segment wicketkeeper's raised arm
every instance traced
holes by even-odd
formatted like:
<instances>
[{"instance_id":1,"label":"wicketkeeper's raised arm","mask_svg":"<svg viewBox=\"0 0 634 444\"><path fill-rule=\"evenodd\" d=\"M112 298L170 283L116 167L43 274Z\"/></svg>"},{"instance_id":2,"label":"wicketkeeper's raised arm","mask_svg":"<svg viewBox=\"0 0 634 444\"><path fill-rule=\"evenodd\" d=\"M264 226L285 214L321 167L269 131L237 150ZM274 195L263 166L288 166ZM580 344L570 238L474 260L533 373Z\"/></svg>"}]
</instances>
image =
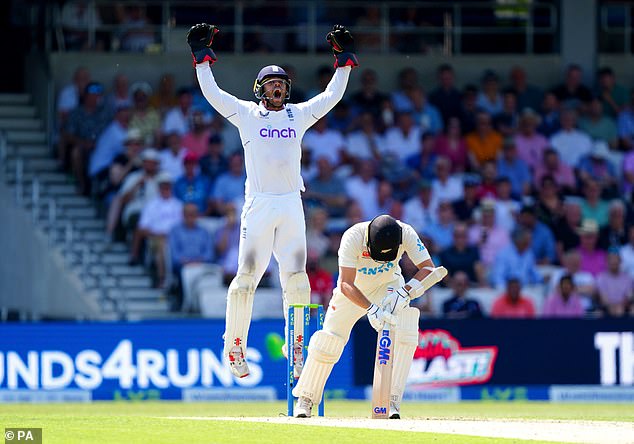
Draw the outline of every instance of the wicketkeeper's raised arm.
<instances>
[{"instance_id":1,"label":"wicketkeeper's raised arm","mask_svg":"<svg viewBox=\"0 0 634 444\"><path fill-rule=\"evenodd\" d=\"M240 100L219 88L212 73L211 66L217 59L215 54L211 47L215 34L220 31L216 26L203 23L192 26L187 34L187 41L192 51L193 63L196 70L198 81L204 96L217 112L234 123L238 115L238 109L240 105Z\"/></svg>"},{"instance_id":2,"label":"wicketkeeper's raised arm","mask_svg":"<svg viewBox=\"0 0 634 444\"><path fill-rule=\"evenodd\" d=\"M353 38L350 32L342 25L335 25L332 30L327 34L326 39L331 46L335 60L334 66L336 69L334 74L326 89L321 93L304 103L299 105L301 107L309 107L311 115L317 120L325 115L341 100L344 95L351 69L359 65L355 52Z\"/></svg>"}]
</instances>

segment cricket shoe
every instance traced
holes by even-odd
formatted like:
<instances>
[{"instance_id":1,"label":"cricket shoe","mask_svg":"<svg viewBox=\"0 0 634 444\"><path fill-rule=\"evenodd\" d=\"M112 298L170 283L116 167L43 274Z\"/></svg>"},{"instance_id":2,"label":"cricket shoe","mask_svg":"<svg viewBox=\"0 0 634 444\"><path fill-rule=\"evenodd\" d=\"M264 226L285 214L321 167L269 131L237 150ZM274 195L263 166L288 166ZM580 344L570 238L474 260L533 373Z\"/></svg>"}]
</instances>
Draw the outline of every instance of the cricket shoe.
<instances>
[{"instance_id":1,"label":"cricket shoe","mask_svg":"<svg viewBox=\"0 0 634 444\"><path fill-rule=\"evenodd\" d=\"M295 407L294 414L295 418L310 418L312 410L313 402L307 397L302 396L298 400Z\"/></svg>"},{"instance_id":2,"label":"cricket shoe","mask_svg":"<svg viewBox=\"0 0 634 444\"><path fill-rule=\"evenodd\" d=\"M401 419L400 414L400 403L399 403L395 401L390 401L389 415L389 419Z\"/></svg>"},{"instance_id":3,"label":"cricket shoe","mask_svg":"<svg viewBox=\"0 0 634 444\"><path fill-rule=\"evenodd\" d=\"M250 372L241 347L235 345L230 351L228 356L231 371L236 377L241 378L248 376Z\"/></svg>"}]
</instances>

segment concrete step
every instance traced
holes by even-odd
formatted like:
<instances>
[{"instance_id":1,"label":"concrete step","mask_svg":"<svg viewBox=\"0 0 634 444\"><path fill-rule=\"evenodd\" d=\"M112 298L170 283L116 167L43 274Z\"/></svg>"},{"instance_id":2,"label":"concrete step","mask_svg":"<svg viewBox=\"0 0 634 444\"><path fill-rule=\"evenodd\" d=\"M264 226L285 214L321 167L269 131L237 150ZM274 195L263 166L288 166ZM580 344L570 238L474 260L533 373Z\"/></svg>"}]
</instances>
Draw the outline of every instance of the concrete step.
<instances>
[{"instance_id":1,"label":"concrete step","mask_svg":"<svg viewBox=\"0 0 634 444\"><path fill-rule=\"evenodd\" d=\"M99 286L104 289L117 288L120 286L119 281L116 277L110 276L100 276L99 278L98 276Z\"/></svg>"},{"instance_id":2,"label":"concrete step","mask_svg":"<svg viewBox=\"0 0 634 444\"><path fill-rule=\"evenodd\" d=\"M0 105L25 105L30 104L31 100L30 94L26 93L0 93Z\"/></svg>"},{"instance_id":3,"label":"concrete step","mask_svg":"<svg viewBox=\"0 0 634 444\"><path fill-rule=\"evenodd\" d=\"M10 130L6 132L7 136L8 142L14 144L23 144L46 143L46 134L42 131L28 131Z\"/></svg>"},{"instance_id":4,"label":"concrete step","mask_svg":"<svg viewBox=\"0 0 634 444\"><path fill-rule=\"evenodd\" d=\"M63 173L51 172L36 172L28 171L23 173L23 183L29 183L36 177L43 184L65 184L72 183L72 179L68 176ZM8 172L5 176L8 184L15 184L15 168L14 168ZM43 191L48 191L45 187Z\"/></svg>"},{"instance_id":5,"label":"concrete step","mask_svg":"<svg viewBox=\"0 0 634 444\"><path fill-rule=\"evenodd\" d=\"M31 157L51 157L51 152L49 148L46 144L25 144L23 145L18 145L13 147L12 156Z\"/></svg>"},{"instance_id":6,"label":"concrete step","mask_svg":"<svg viewBox=\"0 0 634 444\"><path fill-rule=\"evenodd\" d=\"M109 265L126 265L127 267L128 261L128 254L124 252L117 253L113 253L108 252L108 253L100 253L101 263Z\"/></svg>"},{"instance_id":7,"label":"concrete step","mask_svg":"<svg viewBox=\"0 0 634 444\"><path fill-rule=\"evenodd\" d=\"M142 276L147 275L147 271L143 267L139 266L117 265L112 265L108 268L110 269L110 274L118 277L129 276Z\"/></svg>"},{"instance_id":8,"label":"concrete step","mask_svg":"<svg viewBox=\"0 0 634 444\"><path fill-rule=\"evenodd\" d=\"M41 120L38 118L20 118L0 117L0 129L15 130L42 130L43 126Z\"/></svg>"},{"instance_id":9,"label":"concrete step","mask_svg":"<svg viewBox=\"0 0 634 444\"><path fill-rule=\"evenodd\" d=\"M24 105L14 104L16 105L8 104L0 104L0 117L19 117L23 118L32 117L36 117L37 111L35 107L31 105Z\"/></svg>"},{"instance_id":10,"label":"concrete step","mask_svg":"<svg viewBox=\"0 0 634 444\"><path fill-rule=\"evenodd\" d=\"M105 232L102 230L92 230L88 231L86 230L80 232L80 235L83 240L91 243L94 242L98 242L103 241L103 240L105 236ZM98 254L101 256L101 253Z\"/></svg>"},{"instance_id":11,"label":"concrete step","mask_svg":"<svg viewBox=\"0 0 634 444\"><path fill-rule=\"evenodd\" d=\"M63 196L56 196L55 201L57 205L66 208L74 208L78 207L83 208L89 207L92 208L92 202L89 198L82 196L77 195L73 196L65 195Z\"/></svg>"},{"instance_id":12,"label":"concrete step","mask_svg":"<svg viewBox=\"0 0 634 444\"><path fill-rule=\"evenodd\" d=\"M55 184L53 185L48 185L45 189L46 193L51 196L55 196L70 195L77 196L77 190L75 184Z\"/></svg>"},{"instance_id":13,"label":"concrete step","mask_svg":"<svg viewBox=\"0 0 634 444\"><path fill-rule=\"evenodd\" d=\"M72 220L77 219L95 219L96 215L96 209L89 207L73 207L69 208L65 208L63 212L64 215ZM99 240L103 239L103 233L98 237L94 237L95 240L99 239ZM85 232L84 234L83 234L85 239Z\"/></svg>"},{"instance_id":14,"label":"concrete step","mask_svg":"<svg viewBox=\"0 0 634 444\"><path fill-rule=\"evenodd\" d=\"M144 301L155 302L165 300L165 290L150 288L125 288L120 286L120 288L108 290L107 294L111 299L118 300L124 298L127 300Z\"/></svg>"},{"instance_id":15,"label":"concrete step","mask_svg":"<svg viewBox=\"0 0 634 444\"><path fill-rule=\"evenodd\" d=\"M152 279L148 276L121 276L118 280L121 287L125 288L146 289L151 288L152 284Z\"/></svg>"},{"instance_id":16,"label":"concrete step","mask_svg":"<svg viewBox=\"0 0 634 444\"><path fill-rule=\"evenodd\" d=\"M47 156L42 158L38 157L35 158L31 157L23 158L24 170L28 170L40 172L46 171L49 172L56 172L58 167L57 161ZM15 171L17 162L17 158L9 158L7 161L7 166L10 171Z\"/></svg>"},{"instance_id":17,"label":"concrete step","mask_svg":"<svg viewBox=\"0 0 634 444\"><path fill-rule=\"evenodd\" d=\"M79 230L89 230L94 231L99 230L105 233L105 228L106 224L104 220L100 219L81 219L83 220L78 220L73 223L74 227ZM104 249L101 247L97 249L93 247L93 251L101 251ZM86 198L82 198L85 199L89 200Z\"/></svg>"},{"instance_id":18,"label":"concrete step","mask_svg":"<svg viewBox=\"0 0 634 444\"><path fill-rule=\"evenodd\" d=\"M92 265L88 268L88 272L92 275L100 278L101 279L109 275L109 270L107 266L103 265L103 261L102 263L101 260L99 264Z\"/></svg>"}]
</instances>

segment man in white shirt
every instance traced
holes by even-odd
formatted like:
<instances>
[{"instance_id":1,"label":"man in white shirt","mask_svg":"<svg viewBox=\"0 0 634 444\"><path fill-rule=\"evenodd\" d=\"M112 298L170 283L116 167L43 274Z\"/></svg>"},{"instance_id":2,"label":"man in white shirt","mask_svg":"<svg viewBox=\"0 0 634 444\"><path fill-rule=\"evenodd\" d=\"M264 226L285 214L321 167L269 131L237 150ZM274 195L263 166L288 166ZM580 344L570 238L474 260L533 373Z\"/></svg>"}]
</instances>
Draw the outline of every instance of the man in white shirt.
<instances>
[{"instance_id":1,"label":"man in white shirt","mask_svg":"<svg viewBox=\"0 0 634 444\"><path fill-rule=\"evenodd\" d=\"M219 31L214 25L199 24L192 27L187 35L200 87L205 97L218 113L238 128L244 151L246 171L245 201L241 218L238 270L228 289L224 354L234 375L241 378L250 374L246 359L248 331L251 319L254 293L273 252L278 262L286 315L287 304L310 303L310 287L306 270L306 228L300 192L305 190L300 172L301 140L305 132L318 120L326 115L343 97L351 69L358 65L354 52L351 34L342 25L335 25L327 37L335 56L335 73L324 91L306 102L298 104L284 104L290 97L291 80L283 69L275 65L266 66L259 72L254 85L254 93L259 103L241 100L219 89L211 69L216 57L211 47L214 35ZM303 366L302 351L304 347L303 328L295 328L293 344L295 367L299 375Z\"/></svg>"},{"instance_id":2,"label":"man in white shirt","mask_svg":"<svg viewBox=\"0 0 634 444\"><path fill-rule=\"evenodd\" d=\"M183 87L178 90L178 105L175 107L169 110L165 116L162 127L163 134L169 134L173 132L177 132L181 136L185 135L190 129L190 123L192 111L192 96L190 88Z\"/></svg>"},{"instance_id":3,"label":"man in white shirt","mask_svg":"<svg viewBox=\"0 0 634 444\"><path fill-rule=\"evenodd\" d=\"M395 331L394 359L390 397L390 418L400 418L400 403L418 339L418 333L420 312L416 307L408 307L411 295L415 297L423 279L435 268L428 251L412 227L387 215L379 215L371 221L357 223L344 232L338 253L339 277L325 317L323 329L316 331L311 337L306 365L292 395L299 398L293 415L297 417L310 417L313 404L320 402L326 381L334 365L339 359L348 340L354 324L366 314L374 330L381 331L385 323L396 324ZM405 252L418 269L412 280L405 282L398 263Z\"/></svg>"},{"instance_id":4,"label":"man in white shirt","mask_svg":"<svg viewBox=\"0 0 634 444\"><path fill-rule=\"evenodd\" d=\"M561 123L561 129L552 136L550 140L550 144L559 154L561 160L572 168L576 168L581 158L591 153L593 144L592 140L587 134L577 129L576 124L577 118L576 111L569 109L562 111L560 119Z\"/></svg>"},{"instance_id":5,"label":"man in white shirt","mask_svg":"<svg viewBox=\"0 0 634 444\"><path fill-rule=\"evenodd\" d=\"M345 185L346 195L353 200L358 203L362 210L364 219L371 219L378 214L378 203L377 199L378 193L378 182L375 177L375 171L373 162L369 160L365 160L360 162L358 174L351 177L346 180Z\"/></svg>"},{"instance_id":6,"label":"man in white shirt","mask_svg":"<svg viewBox=\"0 0 634 444\"><path fill-rule=\"evenodd\" d=\"M339 131L328 128L326 118L322 117L315 124L312 128L307 131L303 139L302 144L306 149L311 149L314 161L320 157L326 157L336 169L341 163L341 154L345 149L345 141L342 135Z\"/></svg>"},{"instance_id":7,"label":"man in white shirt","mask_svg":"<svg viewBox=\"0 0 634 444\"><path fill-rule=\"evenodd\" d=\"M421 133L420 128L415 123L411 112L402 112L397 115L396 121L396 125L386 131L385 142L387 149L397 155L400 161L404 162L409 157L420 152L420 143Z\"/></svg>"}]
</instances>

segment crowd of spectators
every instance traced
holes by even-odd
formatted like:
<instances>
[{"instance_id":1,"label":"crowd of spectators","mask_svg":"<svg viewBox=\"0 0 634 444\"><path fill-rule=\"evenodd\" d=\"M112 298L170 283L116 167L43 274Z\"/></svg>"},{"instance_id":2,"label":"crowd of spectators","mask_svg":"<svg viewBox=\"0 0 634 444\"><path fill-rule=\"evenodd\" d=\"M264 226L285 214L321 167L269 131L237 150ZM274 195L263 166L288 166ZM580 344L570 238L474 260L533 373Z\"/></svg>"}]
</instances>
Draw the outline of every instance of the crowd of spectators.
<instances>
[{"instance_id":1,"label":"crowd of spectators","mask_svg":"<svg viewBox=\"0 0 634 444\"><path fill-rule=\"evenodd\" d=\"M482 73L481 84L457 87L452 66L437 67L437 85L420 85L418 71L412 67L402 70L393 91L380 91L377 73L370 69L360 70L361 89L348 91L341 104L307 132L302 143L302 172L306 188L303 198L307 214L308 270L315 300L326 303L337 274L337 251L342 232L353 224L385 212L414 226L438 264L446 266L450 272L445 284L449 297L440 307L445 316L578 316L621 316L634 313L634 93L621 86L610 68L599 69L596 89L583 84L580 66L569 66L561 83L544 89L531 84L524 69L512 66L506 79L489 69ZM90 71L78 68L71 84L59 92L58 112L60 131L58 157L61 166L76 177L79 192L93 196L108 222L107 238L130 243L130 264L154 264L157 286L166 288L188 263L219 263L227 283L236 271L240 210L244 197L245 172L241 146L236 130L208 106L196 85L178 88L168 74L154 87L142 81L129 84L126 75L116 75L109 93L103 85L90 81ZM469 293L474 289L487 289L500 295L487 311ZM333 71L322 67L323 81L306 94L297 87L294 100L305 100L323 89ZM538 308L522 292L536 286L543 290ZM412 274L412 264L407 259L401 264L406 278ZM274 263L265 277L274 282Z\"/></svg>"}]
</instances>

